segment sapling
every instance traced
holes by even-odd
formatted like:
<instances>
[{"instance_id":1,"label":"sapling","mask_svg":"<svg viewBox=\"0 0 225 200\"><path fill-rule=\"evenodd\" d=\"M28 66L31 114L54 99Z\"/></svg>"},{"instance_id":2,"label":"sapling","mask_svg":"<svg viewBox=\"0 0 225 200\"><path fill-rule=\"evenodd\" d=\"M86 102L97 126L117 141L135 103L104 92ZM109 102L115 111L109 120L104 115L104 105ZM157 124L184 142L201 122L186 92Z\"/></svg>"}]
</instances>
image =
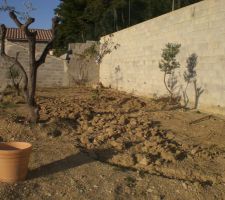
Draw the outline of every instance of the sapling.
<instances>
[{"instance_id":1,"label":"sapling","mask_svg":"<svg viewBox=\"0 0 225 200\"><path fill-rule=\"evenodd\" d=\"M164 84L166 88L170 95L170 99L172 100L173 96L173 91L174 87L170 87L166 80L167 80L167 76L173 74L175 70L175 69L180 67L180 63L176 60L176 57L180 50L181 45L180 44L172 43L168 43L164 49L162 49L162 58L159 64L159 67L162 72L164 72Z\"/></svg>"}]
</instances>

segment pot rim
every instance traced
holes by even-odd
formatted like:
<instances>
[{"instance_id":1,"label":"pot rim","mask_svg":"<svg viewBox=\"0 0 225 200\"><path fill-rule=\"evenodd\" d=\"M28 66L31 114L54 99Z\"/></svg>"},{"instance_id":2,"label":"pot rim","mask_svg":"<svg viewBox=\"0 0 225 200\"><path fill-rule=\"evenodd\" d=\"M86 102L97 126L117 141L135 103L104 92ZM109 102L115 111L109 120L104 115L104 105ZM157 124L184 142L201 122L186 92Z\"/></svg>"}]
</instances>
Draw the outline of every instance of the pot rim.
<instances>
[{"instance_id":1,"label":"pot rim","mask_svg":"<svg viewBox=\"0 0 225 200\"><path fill-rule=\"evenodd\" d=\"M0 142L0 153L7 153L5 154L13 153L17 153L29 150L30 149L32 149L32 144L27 142L18 142L14 141L16 142L12 141L14 142ZM19 148L14 150L12 149L8 150L4 149L5 150L1 149L1 144L6 145L17 148ZM21 145L21 147L24 145L24 147L23 148L20 148L13 145Z\"/></svg>"}]
</instances>

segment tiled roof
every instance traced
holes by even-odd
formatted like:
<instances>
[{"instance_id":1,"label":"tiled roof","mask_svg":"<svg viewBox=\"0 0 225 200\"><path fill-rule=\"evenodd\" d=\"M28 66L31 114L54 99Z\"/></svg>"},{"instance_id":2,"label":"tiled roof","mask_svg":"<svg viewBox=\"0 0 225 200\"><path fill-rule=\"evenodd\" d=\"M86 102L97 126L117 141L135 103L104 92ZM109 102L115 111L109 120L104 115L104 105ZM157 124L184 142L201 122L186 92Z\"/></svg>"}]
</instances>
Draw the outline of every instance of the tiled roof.
<instances>
[{"instance_id":1,"label":"tiled roof","mask_svg":"<svg viewBox=\"0 0 225 200\"><path fill-rule=\"evenodd\" d=\"M16 40L25 41L27 40L25 35L23 31L21 29L17 28L7 28L6 37L6 39L11 40ZM50 40L51 40L52 36L52 34L51 30L37 29L30 29L30 31L37 31L37 35L36 40L40 42L46 42Z\"/></svg>"}]
</instances>

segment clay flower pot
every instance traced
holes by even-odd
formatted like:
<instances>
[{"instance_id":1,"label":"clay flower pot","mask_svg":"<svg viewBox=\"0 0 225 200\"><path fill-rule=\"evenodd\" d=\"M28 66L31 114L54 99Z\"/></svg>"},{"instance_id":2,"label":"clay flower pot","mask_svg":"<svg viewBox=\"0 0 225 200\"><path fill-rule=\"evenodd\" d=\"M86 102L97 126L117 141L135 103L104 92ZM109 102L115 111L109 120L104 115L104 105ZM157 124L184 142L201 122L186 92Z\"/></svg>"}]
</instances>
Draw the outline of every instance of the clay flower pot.
<instances>
[{"instance_id":1,"label":"clay flower pot","mask_svg":"<svg viewBox=\"0 0 225 200\"><path fill-rule=\"evenodd\" d=\"M28 168L29 159L32 148L32 145L28 143L22 142L9 142L7 143L0 143L0 181L3 182L12 183L25 180L27 174Z\"/></svg>"}]
</instances>

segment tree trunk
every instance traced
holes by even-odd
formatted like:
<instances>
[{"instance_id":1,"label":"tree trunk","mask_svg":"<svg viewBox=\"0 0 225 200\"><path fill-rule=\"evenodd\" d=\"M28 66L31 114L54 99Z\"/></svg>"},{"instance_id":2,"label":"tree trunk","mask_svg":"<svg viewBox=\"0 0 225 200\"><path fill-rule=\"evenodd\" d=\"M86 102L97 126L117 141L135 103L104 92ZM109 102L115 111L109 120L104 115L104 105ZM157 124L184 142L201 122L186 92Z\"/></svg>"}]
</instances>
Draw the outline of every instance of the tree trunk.
<instances>
[{"instance_id":1,"label":"tree trunk","mask_svg":"<svg viewBox=\"0 0 225 200\"><path fill-rule=\"evenodd\" d=\"M118 31L119 30L118 25L118 16L117 11L118 10L114 9L114 25L115 31Z\"/></svg>"},{"instance_id":2,"label":"tree trunk","mask_svg":"<svg viewBox=\"0 0 225 200\"><path fill-rule=\"evenodd\" d=\"M164 84L166 88L170 95L170 100L172 101L173 94L169 89L166 82L166 71L164 74Z\"/></svg>"},{"instance_id":3,"label":"tree trunk","mask_svg":"<svg viewBox=\"0 0 225 200\"><path fill-rule=\"evenodd\" d=\"M33 122L31 123L36 123L38 122L40 118L39 111L40 110L38 105L37 104L35 99L36 87L37 70L37 68L32 68L31 72L30 73L30 78L28 82L28 86L29 90L28 95L28 100L29 114L29 121Z\"/></svg>"},{"instance_id":4,"label":"tree trunk","mask_svg":"<svg viewBox=\"0 0 225 200\"><path fill-rule=\"evenodd\" d=\"M175 9L175 0L172 0L172 11L176 10Z\"/></svg>"}]
</instances>

